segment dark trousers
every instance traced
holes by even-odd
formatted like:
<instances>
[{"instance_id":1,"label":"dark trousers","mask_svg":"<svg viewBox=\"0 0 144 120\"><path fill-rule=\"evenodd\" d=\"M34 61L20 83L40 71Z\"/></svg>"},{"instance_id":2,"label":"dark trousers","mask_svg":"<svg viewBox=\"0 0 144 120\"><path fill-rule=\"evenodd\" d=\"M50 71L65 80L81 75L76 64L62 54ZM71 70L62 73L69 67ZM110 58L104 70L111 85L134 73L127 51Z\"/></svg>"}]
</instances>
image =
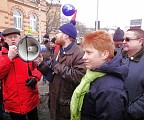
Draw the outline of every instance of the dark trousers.
<instances>
[{"instance_id":1,"label":"dark trousers","mask_svg":"<svg viewBox=\"0 0 144 120\"><path fill-rule=\"evenodd\" d=\"M26 120L26 115L28 118L28 120L38 120L38 116L37 107L35 108L29 112L25 115L15 113L11 112L10 111L10 116L12 120Z\"/></svg>"},{"instance_id":2,"label":"dark trousers","mask_svg":"<svg viewBox=\"0 0 144 120\"><path fill-rule=\"evenodd\" d=\"M0 87L0 120L3 120L4 109L3 108L3 104L2 91Z\"/></svg>"}]
</instances>

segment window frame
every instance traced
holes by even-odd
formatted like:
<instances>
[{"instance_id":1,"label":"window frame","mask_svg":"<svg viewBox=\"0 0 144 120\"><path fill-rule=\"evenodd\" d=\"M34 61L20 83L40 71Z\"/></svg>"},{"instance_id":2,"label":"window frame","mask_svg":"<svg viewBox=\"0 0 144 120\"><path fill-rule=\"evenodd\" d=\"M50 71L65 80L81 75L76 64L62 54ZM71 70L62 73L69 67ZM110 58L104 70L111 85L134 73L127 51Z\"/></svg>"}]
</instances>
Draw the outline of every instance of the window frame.
<instances>
[{"instance_id":1,"label":"window frame","mask_svg":"<svg viewBox=\"0 0 144 120\"><path fill-rule=\"evenodd\" d=\"M36 31L37 29L37 18L35 14L31 14L29 15L30 19L30 26L32 30L32 31Z\"/></svg>"},{"instance_id":2,"label":"window frame","mask_svg":"<svg viewBox=\"0 0 144 120\"><path fill-rule=\"evenodd\" d=\"M13 12L14 22L14 27L20 30L22 30L22 25L23 27L22 21L23 19L22 14L20 10L15 9Z\"/></svg>"}]
</instances>

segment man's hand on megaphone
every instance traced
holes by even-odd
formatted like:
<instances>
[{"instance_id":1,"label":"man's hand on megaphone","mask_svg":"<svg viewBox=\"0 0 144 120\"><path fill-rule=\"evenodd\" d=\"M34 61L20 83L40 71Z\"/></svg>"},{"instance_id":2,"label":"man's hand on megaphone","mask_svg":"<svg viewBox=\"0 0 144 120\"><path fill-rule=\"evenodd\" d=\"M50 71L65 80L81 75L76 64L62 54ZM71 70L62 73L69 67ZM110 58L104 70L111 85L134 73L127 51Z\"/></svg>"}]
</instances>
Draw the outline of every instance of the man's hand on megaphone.
<instances>
[{"instance_id":1,"label":"man's hand on megaphone","mask_svg":"<svg viewBox=\"0 0 144 120\"><path fill-rule=\"evenodd\" d=\"M12 60L17 56L18 52L17 51L17 47L14 45L10 46L9 47L8 56L10 60Z\"/></svg>"},{"instance_id":2,"label":"man's hand on megaphone","mask_svg":"<svg viewBox=\"0 0 144 120\"><path fill-rule=\"evenodd\" d=\"M36 65L37 66L38 66L42 63L43 59L43 57L41 53L34 61Z\"/></svg>"}]
</instances>

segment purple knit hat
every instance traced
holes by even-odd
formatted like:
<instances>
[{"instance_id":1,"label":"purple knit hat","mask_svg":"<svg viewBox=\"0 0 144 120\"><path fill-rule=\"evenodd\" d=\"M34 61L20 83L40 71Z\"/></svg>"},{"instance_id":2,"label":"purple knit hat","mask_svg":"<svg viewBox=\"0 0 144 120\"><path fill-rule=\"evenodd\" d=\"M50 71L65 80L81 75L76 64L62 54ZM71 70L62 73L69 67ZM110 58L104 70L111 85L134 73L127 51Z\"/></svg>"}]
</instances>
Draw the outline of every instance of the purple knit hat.
<instances>
[{"instance_id":1,"label":"purple knit hat","mask_svg":"<svg viewBox=\"0 0 144 120\"><path fill-rule=\"evenodd\" d=\"M76 10L71 21L69 22L71 23L67 23L63 25L59 28L59 30L68 35L74 39L76 39L77 35L77 31L75 26L76 22L75 20L77 11Z\"/></svg>"},{"instance_id":2,"label":"purple knit hat","mask_svg":"<svg viewBox=\"0 0 144 120\"><path fill-rule=\"evenodd\" d=\"M122 40L124 35L124 31L119 28L121 27L118 27L115 31L114 35L113 36L113 40L116 41L121 41Z\"/></svg>"}]
</instances>

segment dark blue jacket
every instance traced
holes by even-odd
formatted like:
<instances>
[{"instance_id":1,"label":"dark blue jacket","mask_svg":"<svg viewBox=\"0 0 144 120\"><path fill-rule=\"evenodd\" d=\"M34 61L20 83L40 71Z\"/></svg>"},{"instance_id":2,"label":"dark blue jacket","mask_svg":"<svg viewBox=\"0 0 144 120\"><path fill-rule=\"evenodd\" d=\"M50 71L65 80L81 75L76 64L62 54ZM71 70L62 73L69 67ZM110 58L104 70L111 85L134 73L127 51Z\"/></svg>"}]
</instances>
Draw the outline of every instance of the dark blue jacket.
<instances>
[{"instance_id":1,"label":"dark blue jacket","mask_svg":"<svg viewBox=\"0 0 144 120\"><path fill-rule=\"evenodd\" d=\"M84 99L83 104L81 115L81 120L124 120L126 111L126 109L128 102L127 96L123 81L127 76L128 71L128 67L127 66L122 64L121 59L122 61L122 58L118 53L111 61L104 64L98 69L95 71L99 71L107 73L106 75L102 77L97 79L91 83L90 89L87 94L86 94Z\"/></svg>"},{"instance_id":2,"label":"dark blue jacket","mask_svg":"<svg viewBox=\"0 0 144 120\"><path fill-rule=\"evenodd\" d=\"M140 50L137 54L130 58L129 59L128 66L129 64L129 72L127 77L124 83L125 83L126 89L128 90L129 98L129 102L128 113L130 118L127 120L144 120L144 48Z\"/></svg>"}]
</instances>

